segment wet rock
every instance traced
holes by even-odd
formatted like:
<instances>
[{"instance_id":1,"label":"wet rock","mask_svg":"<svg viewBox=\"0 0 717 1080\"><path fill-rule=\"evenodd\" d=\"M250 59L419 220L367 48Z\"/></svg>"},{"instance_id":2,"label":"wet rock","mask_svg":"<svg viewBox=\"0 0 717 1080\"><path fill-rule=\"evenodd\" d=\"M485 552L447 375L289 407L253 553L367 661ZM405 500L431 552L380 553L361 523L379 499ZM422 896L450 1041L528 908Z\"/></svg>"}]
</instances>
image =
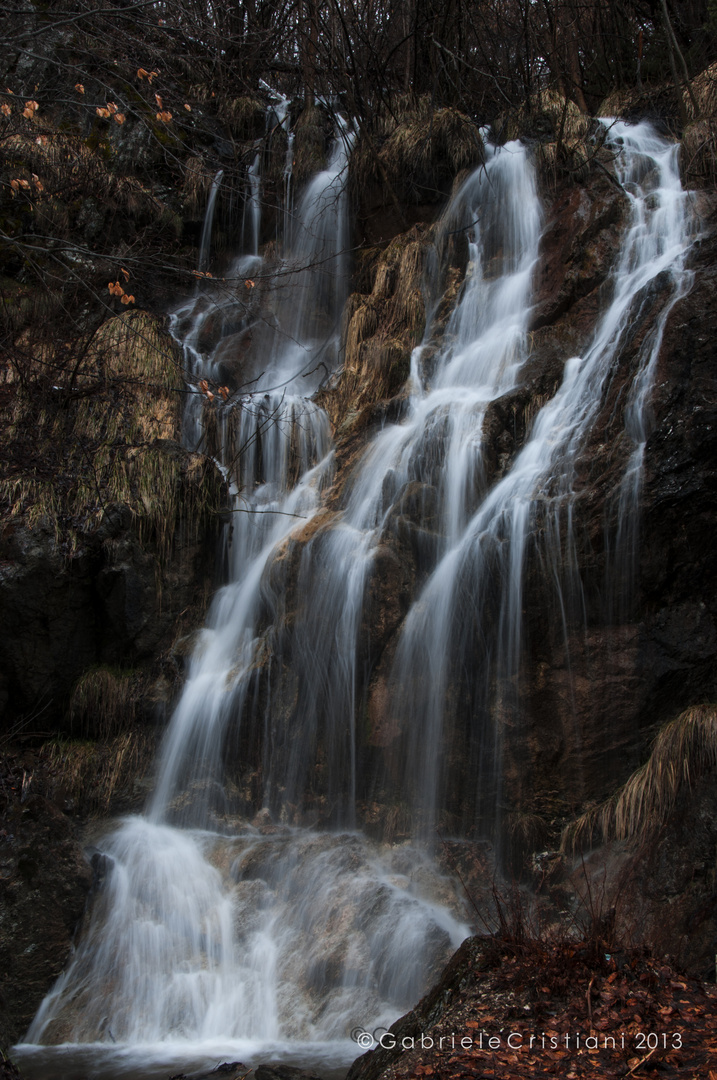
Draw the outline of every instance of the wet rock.
<instances>
[{"instance_id":1,"label":"wet rock","mask_svg":"<svg viewBox=\"0 0 717 1080\"><path fill-rule=\"evenodd\" d=\"M43 997L62 970L69 956L76 927L83 914L93 875L76 836L74 825L54 804L40 795L31 794L24 802L5 761L3 771L3 794L0 813L0 1046L10 1046L23 1036Z\"/></svg>"},{"instance_id":2,"label":"wet rock","mask_svg":"<svg viewBox=\"0 0 717 1080\"><path fill-rule=\"evenodd\" d=\"M179 522L169 556L160 562L155 546L142 537L128 506L110 503L97 530L72 558L67 558L48 522L31 529L20 521L7 522L0 538L0 599L4 613L0 629L0 729L22 716L44 732L61 726L71 690L78 678L94 664L131 666L152 663L161 649L168 648L177 631L201 620L214 579L214 560L218 520L211 514L199 528L192 522ZM161 451L181 462L179 498L191 506L204 485L220 487L221 482L198 455L188 454L168 439Z\"/></svg>"},{"instance_id":3,"label":"wet rock","mask_svg":"<svg viewBox=\"0 0 717 1080\"><path fill-rule=\"evenodd\" d=\"M255 1068L254 1073L256 1080L323 1080L316 1073L297 1067L279 1063L275 1064L260 1065Z\"/></svg>"},{"instance_id":4,"label":"wet rock","mask_svg":"<svg viewBox=\"0 0 717 1080\"><path fill-rule=\"evenodd\" d=\"M210 1070L199 1074L193 1073L189 1075L182 1073L171 1076L168 1080L213 1080L214 1077L218 1080L239 1080L248 1075L251 1071L248 1067L240 1062L223 1062Z\"/></svg>"}]
</instances>

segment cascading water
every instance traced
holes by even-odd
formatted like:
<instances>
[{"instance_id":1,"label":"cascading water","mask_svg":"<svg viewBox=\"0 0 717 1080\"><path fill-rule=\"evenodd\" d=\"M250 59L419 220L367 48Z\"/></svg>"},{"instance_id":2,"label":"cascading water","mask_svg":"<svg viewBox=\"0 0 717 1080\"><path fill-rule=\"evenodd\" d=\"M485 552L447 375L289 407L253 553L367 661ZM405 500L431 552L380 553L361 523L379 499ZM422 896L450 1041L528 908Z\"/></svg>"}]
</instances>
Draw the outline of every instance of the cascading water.
<instances>
[{"instance_id":1,"label":"cascading water","mask_svg":"<svg viewBox=\"0 0 717 1080\"><path fill-rule=\"evenodd\" d=\"M526 336L532 273L537 259L541 216L533 172L524 149L514 142L499 150L488 150L488 162L468 179L455 199L446 228L473 229L469 264L473 268L445 335L452 342L438 362L430 387L421 385L416 355L409 417L403 424L387 426L366 454L340 520L314 539L303 554L298 586L300 595L306 598L294 641L299 669L310 673L300 684L297 710L305 741L281 766L275 763L273 783L292 804L301 804L315 756L315 744L320 728L328 756L328 800L338 824L353 825L356 799L356 733L354 723L365 674L360 668L360 638L367 580L384 532L395 528L396 510L410 483L435 485L439 517L447 523L444 545L450 544L465 518L481 469L481 428L487 404L514 386L527 351ZM440 683L425 691L439 698L445 691ZM415 775L418 785L426 783L426 777Z\"/></svg>"},{"instance_id":2,"label":"cascading water","mask_svg":"<svg viewBox=\"0 0 717 1080\"><path fill-rule=\"evenodd\" d=\"M633 447L619 492L618 547L636 514L651 383L667 313L691 282L685 265L691 222L676 168L676 151L647 127L615 123L607 133L631 213L607 305L585 354L568 361L559 391L541 410L508 472L491 485L485 466L482 431L489 406L516 388L529 353L531 282L538 256L541 216L532 167L519 143L487 151L486 163L459 189L443 228L470 236L469 272L438 352L420 346L413 355L410 402L403 422L385 426L359 462L341 510L322 528L322 498L334 470L327 418L308 398L335 364L346 232L341 197L348 144L339 139L327 170L308 186L297 213L292 245L262 312L233 298L235 334L253 337L241 360L241 377L255 392L218 412L215 454L239 495L232 542L232 581L218 594L193 658L187 685L165 740L156 790L147 817L128 820L102 847L112 867L73 963L44 1003L28 1035L28 1041L99 1043L166 1059L170 1047L255 1060L272 1053L310 1062L348 1060L356 1048L342 1040L351 1026L385 1024L415 1000L430 973L466 932L454 893L423 849L408 844L379 848L355 833L322 834L274 823L266 810L250 826L231 820L234 806L258 801L285 821L302 821L302 804L320 756L325 762L327 819L351 829L359 794L376 782L361 765L359 720L368 682L364 646L368 583L386 537L400 529L407 504L421 527L424 584L406 614L385 690L385 713L402 738L379 783L409 809L417 835L429 835L448 793L455 700L462 694L474 717L466 764L480 778L478 803L465 813L475 822L499 796L501 728L513 705L520 673L527 550L536 544L563 608L567 607L564 582L575 562L572 513L580 454L601 407L628 325L659 279L668 292L657 321L639 349L624 422ZM228 362L223 334L209 347L205 295L178 309L173 324L194 379L217 376ZM247 796L223 783L222 764L231 741L264 748L257 789ZM287 625L281 589L297 519L306 536L296 579L301 605ZM280 731L275 704L291 699L290 730ZM189 442L204 437L199 410L187 420ZM258 276L255 258L235 265L236 277Z\"/></svg>"},{"instance_id":3,"label":"cascading water","mask_svg":"<svg viewBox=\"0 0 717 1080\"><path fill-rule=\"evenodd\" d=\"M104 1074L159 1062L201 1062L221 1056L255 1060L284 1057L326 1067L351 1061L357 1048L347 1037L352 1027L386 1025L412 1004L468 932L455 888L419 849L384 849L355 834L325 835L274 825L266 815L250 826L230 816L222 770L223 745L243 711L253 668L264 644L258 627L267 607L267 571L298 519L311 520L334 469L327 416L308 397L322 379L315 367L331 370L335 362L338 320L345 292L343 255L346 241L344 182L351 138L343 131L325 170L310 183L296 215L291 253L274 275L270 348L259 350L263 370L252 371L252 394L219 407L216 457L236 493L229 584L219 592L192 659L187 684L163 744L155 792L145 817L129 819L101 844L107 879L72 963L45 1001L28 1034L29 1043L74 1044L80 1071L101 1045ZM193 379L213 374L222 360L198 347L208 316L207 298L229 305L224 288L197 296L177 310L171 326L183 337L184 356ZM190 444L202 431L202 409L187 412ZM47 1070L47 1058L26 1048L25 1068ZM249 263L237 262L243 276Z\"/></svg>"},{"instance_id":4,"label":"cascading water","mask_svg":"<svg viewBox=\"0 0 717 1080\"><path fill-rule=\"evenodd\" d=\"M211 185L201 234L198 261L198 270L202 272L206 271L209 262L214 214L217 196L224 173L222 169L216 173Z\"/></svg>"},{"instance_id":5,"label":"cascading water","mask_svg":"<svg viewBox=\"0 0 717 1080\"><path fill-rule=\"evenodd\" d=\"M445 735L449 679L461 681L460 668L472 672L471 686L466 688L475 720L468 768L483 780L476 785L478 805L467 809L470 816L491 814L480 802L500 803L501 729L519 724L515 705L521 672L525 571L529 545L541 544L545 576L554 580L559 610L566 621L576 561L572 508L577 489L578 461L602 403L630 324L662 278L667 278L668 298L638 354L625 420L626 430L635 445L621 487L618 541L638 515L639 479L646 438L647 402L664 326L671 307L688 289L692 278L684 263L690 240L690 217L677 166L677 148L657 136L648 124L611 123L606 140L616 154L616 172L629 201L630 217L612 283L612 298L598 323L587 351L567 362L561 388L536 416L530 436L507 475L491 489L455 532L447 529L448 545L405 621L392 673L395 707L409 735L407 787L420 777L415 804L429 829L435 821L436 808L448 782Z\"/></svg>"},{"instance_id":6,"label":"cascading water","mask_svg":"<svg viewBox=\"0 0 717 1080\"><path fill-rule=\"evenodd\" d=\"M261 154L257 153L248 171L249 195L245 207L244 233L248 231L250 238L249 243L242 246L247 247L252 255L258 256L261 224L261 197L260 193L261 175Z\"/></svg>"}]
</instances>

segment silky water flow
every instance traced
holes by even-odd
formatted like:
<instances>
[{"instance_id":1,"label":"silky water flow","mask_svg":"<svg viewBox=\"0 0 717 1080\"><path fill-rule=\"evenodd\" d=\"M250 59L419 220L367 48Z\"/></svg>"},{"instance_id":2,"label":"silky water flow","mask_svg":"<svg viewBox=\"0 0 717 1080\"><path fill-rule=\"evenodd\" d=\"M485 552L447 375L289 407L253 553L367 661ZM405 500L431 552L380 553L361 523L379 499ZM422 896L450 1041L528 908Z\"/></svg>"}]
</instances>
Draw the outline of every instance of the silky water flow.
<instances>
[{"instance_id":1,"label":"silky water flow","mask_svg":"<svg viewBox=\"0 0 717 1080\"><path fill-rule=\"evenodd\" d=\"M519 385L529 350L528 329L542 218L532 165L520 143L486 149L486 162L456 192L438 234L464 231L469 237L468 273L437 354L414 350L407 416L383 428L360 460L338 521L304 545L298 581L303 601L294 627L294 661L301 670L298 713L310 736L289 757L264 760L264 804L276 811L277 794L299 806L315 748L312 735L320 725L331 754L331 794L343 832L320 832L273 823L268 813L251 826L231 819L223 786L222 754L228 730L252 710L251 680L263 642L268 577L286 539L319 512L334 469L329 420L311 397L337 364L338 326L346 279L347 226L344 188L351 137L341 131L327 169L310 182L296 209L279 272L273 274L272 319L260 319L240 287L209 283L175 312L172 323L193 387L185 417L185 440L196 447L206 438L200 381L220 376L227 352L221 336L209 351L201 345L208 321L222 318L257 334L261 365L246 371L246 390L218 408L215 457L231 488L234 505L228 584L218 592L192 658L187 682L163 742L153 797L144 816L128 818L100 844L107 871L72 960L40 1009L19 1052L29 1075L51 1075L58 1059L105 1063L96 1075L127 1074L141 1061L144 1072L233 1057L250 1064L276 1057L331 1069L357 1056L350 1029L386 1026L414 1003L469 929L454 884L438 871L428 843L449 780L443 747L448 686L466 642L481 636L484 594L490 593L494 634L479 670L470 669L486 709L513 684L520 658L526 540L540 520L548 565L569 563L570 509L578 454L598 410L627 326L659 274L669 279L669 296L639 352L624 417L633 448L619 491L615 562L631 559L654 368L668 312L692 281L684 263L693 221L679 181L677 150L647 126L612 123L607 133L630 215L603 312L585 354L569 361L557 394L539 412L510 470L492 486L484 481L482 431L489 404ZM388 686L390 708L411 733L397 785L415 820L415 842L391 846L371 842L354 828L358 778L356 709L362 688L357 652L367 581L377 548L409 486L418 483L434 489L431 513L439 522L428 574L405 619ZM230 268L236 284L271 277L253 245L260 226L253 216L252 250ZM490 763L493 788L501 765L499 739L487 724L474 743ZM250 175L250 213L259 205L259 160ZM281 671L268 701L281 692Z\"/></svg>"}]
</instances>

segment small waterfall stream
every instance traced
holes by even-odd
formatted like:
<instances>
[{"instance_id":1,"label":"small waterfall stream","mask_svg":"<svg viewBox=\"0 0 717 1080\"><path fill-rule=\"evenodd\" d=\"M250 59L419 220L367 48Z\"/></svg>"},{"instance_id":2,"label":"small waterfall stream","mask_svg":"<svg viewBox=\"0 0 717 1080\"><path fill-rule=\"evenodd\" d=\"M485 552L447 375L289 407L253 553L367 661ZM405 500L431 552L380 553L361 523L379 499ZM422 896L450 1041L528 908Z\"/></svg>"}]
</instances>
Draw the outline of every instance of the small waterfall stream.
<instances>
[{"instance_id":1,"label":"small waterfall stream","mask_svg":"<svg viewBox=\"0 0 717 1080\"><path fill-rule=\"evenodd\" d=\"M445 743L453 680L468 679L476 716L472 760L493 800L499 785L501 738L491 716L509 709L520 670L526 551L538 528L559 596L570 551L577 462L604 397L626 328L658 278L669 294L637 357L624 423L633 447L619 492L618 553L633 543L655 362L669 309L691 285L684 258L690 242L690 216L677 171L676 149L643 125L614 124L607 133L631 213L607 302L585 354L568 361L560 389L537 413L527 440L504 476L492 485L485 479L482 432L488 406L517 387L530 352L531 291L543 218L531 162L519 143L486 149L486 162L457 191L442 226L469 236L469 267L459 299L435 356L424 346L414 351L409 409L401 423L385 425L362 457L331 528L318 528L302 549L297 585L304 601L292 627L292 665L297 684L293 722L302 735L287 753L272 755L273 702L286 693L286 667L271 667L269 698L257 705L255 676L283 611L281 563L293 532L318 525L334 466L328 419L311 397L337 362L338 320L345 294L347 231L344 186L351 136L340 131L327 168L311 182L297 206L287 258L272 271L253 250L236 261L228 280L255 283L244 290L211 283L175 311L172 324L196 390L184 422L189 446L206 438L200 380L218 377L227 361L223 332L207 333L210 320L232 321L236 341L253 336L241 367L246 389L218 409L216 456L236 495L228 584L219 591L195 649L185 689L164 741L154 795L145 817L129 818L101 844L109 872L73 961L46 999L28 1033L27 1043L97 1045L120 1072L135 1062L202 1061L230 1055L250 1063L274 1057L330 1068L357 1056L348 1031L387 1025L416 1000L469 929L454 885L438 871L427 844L451 778ZM386 690L387 712L405 733L403 758L390 777L395 796L411 808L416 841L391 846L372 843L355 830L359 774L357 716L367 678L359 656L368 580L383 541L409 495L427 532L424 580L405 617ZM267 807L249 824L234 817L223 771L224 748L239 733L265 747L257 801ZM302 799L316 761L318 732L328 764L328 801L338 832L324 833L276 821L301 820ZM267 318L250 295L262 275L271 283ZM22 1048L27 1065L51 1051L36 1045Z\"/></svg>"}]
</instances>

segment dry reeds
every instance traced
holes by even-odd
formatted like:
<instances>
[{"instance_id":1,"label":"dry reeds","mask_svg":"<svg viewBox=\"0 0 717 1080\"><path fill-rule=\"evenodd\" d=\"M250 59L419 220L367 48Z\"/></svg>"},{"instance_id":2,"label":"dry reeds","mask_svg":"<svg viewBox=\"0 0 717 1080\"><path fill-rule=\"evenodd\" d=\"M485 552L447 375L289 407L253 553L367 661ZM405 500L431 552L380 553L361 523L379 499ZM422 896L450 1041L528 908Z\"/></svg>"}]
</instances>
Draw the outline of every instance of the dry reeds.
<instances>
[{"instance_id":1,"label":"dry reeds","mask_svg":"<svg viewBox=\"0 0 717 1080\"><path fill-rule=\"evenodd\" d=\"M23 516L32 529L44 518L54 529L57 540L70 525L69 555L79 546L79 537L97 527L109 505L121 502L130 508L141 542L153 541L161 561L169 554L179 522L186 522L198 533L220 501L219 486L210 469L196 468L175 443L179 431L180 407L177 389L181 376L174 344L151 315L138 311L108 320L93 338L72 385L58 389L40 408L34 394L16 393L8 426L9 441L30 429L35 432L35 444L40 456L36 467L26 462L21 472L0 478L0 504L10 516ZM48 469L46 461L57 462L60 472Z\"/></svg>"},{"instance_id":2,"label":"dry reeds","mask_svg":"<svg viewBox=\"0 0 717 1080\"><path fill-rule=\"evenodd\" d=\"M217 104L217 114L231 129L236 138L249 140L261 137L264 133L266 121L266 108L262 101L254 97L248 96L220 98Z\"/></svg>"},{"instance_id":3,"label":"dry reeds","mask_svg":"<svg viewBox=\"0 0 717 1080\"><path fill-rule=\"evenodd\" d=\"M191 155L184 164L184 174L182 188L182 196L184 204L191 212L196 213L205 206L214 175L207 167L202 157L195 155Z\"/></svg>"},{"instance_id":4,"label":"dry reeds","mask_svg":"<svg viewBox=\"0 0 717 1080\"><path fill-rule=\"evenodd\" d=\"M717 120L713 117L696 120L686 126L682 141L681 172L684 180L689 184L712 185L717 184Z\"/></svg>"},{"instance_id":5,"label":"dry reeds","mask_svg":"<svg viewBox=\"0 0 717 1080\"><path fill-rule=\"evenodd\" d=\"M424 98L411 108L399 109L395 119L384 119L375 143L370 144L364 136L352 154L351 168L352 188L359 197L370 185L388 182L404 205L438 202L445 197L456 174L463 169L478 166L484 159L483 144L479 130L472 120L456 108L433 109L429 98Z\"/></svg>"},{"instance_id":6,"label":"dry reeds","mask_svg":"<svg viewBox=\"0 0 717 1080\"><path fill-rule=\"evenodd\" d=\"M81 191L87 195L91 193L131 215L145 214L153 217L162 211L162 205L150 189L135 177L119 175L111 169L112 157L91 146L80 137L54 131L50 137L36 139L29 135L13 134L6 139L3 148L6 160L16 162L16 167L31 174L36 174L42 179L43 191L34 200L41 209L56 196L62 200ZM73 216L68 216L68 226L73 225Z\"/></svg>"},{"instance_id":7,"label":"dry reeds","mask_svg":"<svg viewBox=\"0 0 717 1080\"><path fill-rule=\"evenodd\" d=\"M47 766L50 777L48 782L49 794L70 804L76 812L93 816L107 815L119 800L125 801L133 798L135 781L148 774L154 756L155 740L153 735L134 730L117 736L106 743L99 743L71 740L54 740L42 746L41 757Z\"/></svg>"},{"instance_id":8,"label":"dry reeds","mask_svg":"<svg viewBox=\"0 0 717 1080\"><path fill-rule=\"evenodd\" d=\"M327 129L327 114L316 105L304 107L297 120L295 127L295 142L293 176L296 184L300 186L326 166Z\"/></svg>"},{"instance_id":9,"label":"dry reeds","mask_svg":"<svg viewBox=\"0 0 717 1080\"><path fill-rule=\"evenodd\" d=\"M85 673L76 683L71 696L69 710L71 729L74 734L87 738L111 739L134 724L137 718L139 704L145 688L144 680L134 672L117 670L107 667L99 667Z\"/></svg>"},{"instance_id":10,"label":"dry reeds","mask_svg":"<svg viewBox=\"0 0 717 1080\"><path fill-rule=\"evenodd\" d=\"M684 104L687 116L692 120L696 118L694 109L693 98L697 105L701 117L715 117L717 113L717 61L709 66L693 79L691 81L692 97L685 88L683 92Z\"/></svg>"},{"instance_id":11,"label":"dry reeds","mask_svg":"<svg viewBox=\"0 0 717 1080\"><path fill-rule=\"evenodd\" d=\"M372 291L369 295L352 294L347 303L342 322L343 350L344 363L337 389L326 396L324 403L334 424L344 433L365 406L396 395L409 375L411 350L420 342L425 326L425 306L422 291L425 243L414 234L397 236L379 257L376 265Z\"/></svg>"},{"instance_id":12,"label":"dry reeds","mask_svg":"<svg viewBox=\"0 0 717 1080\"><path fill-rule=\"evenodd\" d=\"M684 180L691 184L712 186L717 183L717 63L715 62L693 79L691 85L693 96L699 111L699 116L695 118L695 111L692 98L685 89L683 96L685 108L689 121L683 132L682 147L681 169Z\"/></svg>"},{"instance_id":13,"label":"dry reeds","mask_svg":"<svg viewBox=\"0 0 717 1080\"><path fill-rule=\"evenodd\" d=\"M626 841L643 839L660 827L673 807L681 790L692 785L697 778L717 766L717 706L702 705L688 709L662 728L655 740L648 761L634 773L617 793L601 805L586 812L564 830L562 841L563 850L576 851L591 845L597 832L605 843L612 838Z\"/></svg>"}]
</instances>

